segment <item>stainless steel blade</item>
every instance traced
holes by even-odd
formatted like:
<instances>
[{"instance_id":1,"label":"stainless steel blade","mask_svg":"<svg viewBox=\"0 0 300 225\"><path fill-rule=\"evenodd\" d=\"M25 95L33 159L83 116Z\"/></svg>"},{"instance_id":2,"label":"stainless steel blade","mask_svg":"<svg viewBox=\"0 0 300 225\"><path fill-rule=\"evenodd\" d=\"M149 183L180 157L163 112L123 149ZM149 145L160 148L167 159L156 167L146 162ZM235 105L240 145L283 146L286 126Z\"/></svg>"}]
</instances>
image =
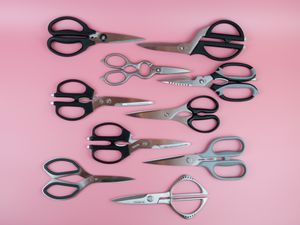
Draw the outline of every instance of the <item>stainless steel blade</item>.
<instances>
[{"instance_id":1,"label":"stainless steel blade","mask_svg":"<svg viewBox=\"0 0 300 225\"><path fill-rule=\"evenodd\" d=\"M189 54L189 52L185 51L184 47L181 47L185 44L177 43L163 43L157 42L155 43L139 43L138 45L144 48L161 51L174 52L185 54Z\"/></svg>"},{"instance_id":2,"label":"stainless steel blade","mask_svg":"<svg viewBox=\"0 0 300 225\"><path fill-rule=\"evenodd\" d=\"M94 177L94 181L97 182L121 182L125 181L134 180L134 178L121 176L104 176L98 175L100 176L92 176Z\"/></svg>"},{"instance_id":3,"label":"stainless steel blade","mask_svg":"<svg viewBox=\"0 0 300 225\"><path fill-rule=\"evenodd\" d=\"M104 34L108 37L107 38L105 42L107 43L112 42L134 42L143 40L145 39L137 36L123 34L113 33L106 33Z\"/></svg>"},{"instance_id":4,"label":"stainless steel blade","mask_svg":"<svg viewBox=\"0 0 300 225\"><path fill-rule=\"evenodd\" d=\"M173 157L165 158L154 160L144 162L144 163L160 165L164 165L179 166L190 166L194 165L195 166L199 164L199 162L196 157L198 157L195 155L181 155L183 156L179 156Z\"/></svg>"},{"instance_id":5,"label":"stainless steel blade","mask_svg":"<svg viewBox=\"0 0 300 225\"><path fill-rule=\"evenodd\" d=\"M144 111L140 112L130 113L127 114L128 116L141 118L156 119L169 120L170 118L170 110L152 110L150 111Z\"/></svg>"},{"instance_id":6,"label":"stainless steel blade","mask_svg":"<svg viewBox=\"0 0 300 225\"><path fill-rule=\"evenodd\" d=\"M162 66L161 65L159 74L176 74L187 73L191 71L183 68L171 67L169 67Z\"/></svg>"},{"instance_id":7,"label":"stainless steel blade","mask_svg":"<svg viewBox=\"0 0 300 225\"><path fill-rule=\"evenodd\" d=\"M160 149L169 148L178 147L189 146L190 144L190 142L186 142L174 140L162 139L145 139L141 141L145 142L143 141L147 142L147 147L154 149Z\"/></svg>"},{"instance_id":8,"label":"stainless steel blade","mask_svg":"<svg viewBox=\"0 0 300 225\"><path fill-rule=\"evenodd\" d=\"M145 199L147 195L148 194L143 194L139 195L135 195L119 198L112 199L113 202L116 202L126 204L147 204L145 200Z\"/></svg>"},{"instance_id":9,"label":"stainless steel blade","mask_svg":"<svg viewBox=\"0 0 300 225\"><path fill-rule=\"evenodd\" d=\"M133 98L119 97L115 97L105 96L107 97L102 97L103 101L104 101L104 105L125 106L138 106L149 105L154 104L152 103L154 102L143 99Z\"/></svg>"}]
</instances>

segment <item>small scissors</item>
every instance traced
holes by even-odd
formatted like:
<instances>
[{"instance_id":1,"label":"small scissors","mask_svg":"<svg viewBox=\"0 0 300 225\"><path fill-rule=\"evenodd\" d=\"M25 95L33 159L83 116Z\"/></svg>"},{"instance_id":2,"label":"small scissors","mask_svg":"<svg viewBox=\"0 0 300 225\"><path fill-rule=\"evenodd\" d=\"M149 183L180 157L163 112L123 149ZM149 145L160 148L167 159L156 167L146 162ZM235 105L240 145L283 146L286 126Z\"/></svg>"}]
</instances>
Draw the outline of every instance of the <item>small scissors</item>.
<instances>
[{"instance_id":1,"label":"small scissors","mask_svg":"<svg viewBox=\"0 0 300 225\"><path fill-rule=\"evenodd\" d=\"M81 119L85 117L92 112L97 108L104 105L109 106L131 106L148 105L153 103L146 100L135 98L118 97L104 96L94 96L94 90L89 86L85 83L83 81L74 79L69 79L71 80L66 80L58 84L56 93L52 94L52 96L62 98L70 98L75 101L63 101L65 102L57 101L51 102L51 104L55 105L56 109L56 114L63 119L72 121ZM63 86L70 83L77 84L84 86L85 91L80 93L71 93L62 91ZM69 108L71 107L75 107L84 109L82 115L74 117L62 114L61 111L64 108Z\"/></svg>"},{"instance_id":2,"label":"small scissors","mask_svg":"<svg viewBox=\"0 0 300 225\"><path fill-rule=\"evenodd\" d=\"M168 120L174 120L182 123L186 125L192 129L198 132L204 133L208 133L213 131L218 128L220 122L219 118L215 115L213 115L208 113L213 113L217 111L219 107L218 102L213 98L209 96L197 96L185 104L178 107L171 108L158 110L147 111L143 111L132 113L126 114L133 117L153 119ZM192 123L198 121L202 121L205 120L211 120L215 122L214 126L208 129L200 128ZM206 99L213 103L213 107L205 107L197 108L192 106L195 102L200 99ZM187 112L192 115L177 115L182 112ZM198 115L200 114L208 114L210 115Z\"/></svg>"},{"instance_id":3,"label":"small scissors","mask_svg":"<svg viewBox=\"0 0 300 225\"><path fill-rule=\"evenodd\" d=\"M89 145L88 148L92 150L92 155L95 160L102 163L111 164L119 162L123 160L127 157L133 152L139 149L161 149L168 148L186 146L191 144L189 142L185 142L173 140L163 139L142 139L136 140L132 139L131 133L126 129L120 125L116 123L106 122L108 123L103 123L98 125L93 128L92 135L87 140L94 141L108 141L111 143L108 145ZM115 160L108 160L102 159L100 155L95 154L103 151L117 151L121 153L119 158ZM101 133L100 131L106 127L104 126L112 126L119 129L119 135L111 136L102 136L96 134ZM117 143L122 141L122 144Z\"/></svg>"},{"instance_id":4,"label":"small scissors","mask_svg":"<svg viewBox=\"0 0 300 225\"><path fill-rule=\"evenodd\" d=\"M112 70L104 74L101 78L104 82L110 85L114 86L121 85L128 81L133 75L142 79L148 79L156 75L175 74L186 73L190 72L190 70L174 67L156 66L154 65L150 62L146 60L143 60L137 63L134 63L130 61L127 57L119 53L113 53L108 55L103 59L103 63L107 66L117 70ZM109 60L113 58L112 57L121 59L122 61L121 65L115 65L109 62ZM119 81L114 81L109 78L112 78L114 74L121 74L122 76L121 80ZM142 73L141 68L145 64L149 69L146 73ZM136 70L132 72L126 72L126 69L132 67Z\"/></svg>"},{"instance_id":5,"label":"small scissors","mask_svg":"<svg viewBox=\"0 0 300 225\"><path fill-rule=\"evenodd\" d=\"M84 22L77 18L69 16L65 16L54 19L49 25L48 28L49 33L53 36L48 39L47 45L50 51L60 56L68 57L77 55L84 51L89 47L97 43L121 42L127 42L143 40L144 39L136 36L134 36L114 33L98 32L94 30L89 28ZM52 47L54 43L68 44L72 44L77 43L81 44L81 48L79 50L69 53L64 53ZM67 29L65 30L55 30L54 27L56 24L62 21L69 21L73 21L80 25L83 28L80 31Z\"/></svg>"},{"instance_id":6,"label":"small scissors","mask_svg":"<svg viewBox=\"0 0 300 225\"><path fill-rule=\"evenodd\" d=\"M192 40L192 41L184 43L141 43L137 45L148 49L157 50L161 51L174 52L191 55L196 54L201 54L206 56L211 59L221 61L225 61L233 58L237 56L241 52L244 47L242 43L236 43L245 41L245 37L243 32L240 26L232 21L228 20L219 20L211 25L200 30L197 33ZM234 50L230 55L222 57L211 53L207 51L206 47L223 48L232 49ZM235 29L238 33L237 35L217 33L213 31L218 25L229 25ZM215 41L213 40L223 40L221 41Z\"/></svg>"},{"instance_id":7,"label":"small scissors","mask_svg":"<svg viewBox=\"0 0 300 225\"><path fill-rule=\"evenodd\" d=\"M181 86L202 86L200 87L206 86L216 92L219 96L221 98L227 101L238 102L246 101L250 100L255 97L259 93L256 87L250 84L244 82L255 80L256 76L256 72L254 68L247 64L241 63L231 62L229 63L225 63L218 67L216 71L209 75L205 76L197 76L193 78L187 77L188 76L159 80L163 83L171 84ZM244 76L224 75L223 70L226 67L244 67L250 71L250 76ZM251 91L247 97L237 98L229 97L224 94L225 89L238 89L247 89ZM214 81L220 81L218 80L226 82L222 84L214 84Z\"/></svg>"},{"instance_id":8,"label":"small scissors","mask_svg":"<svg viewBox=\"0 0 300 225\"><path fill-rule=\"evenodd\" d=\"M207 149L202 153L198 154L194 154L184 155L155 160L145 162L145 163L161 165L182 166L201 166L206 168L211 174L214 177L221 180L238 180L242 178L246 175L247 170L246 166L244 162L240 160L231 159L231 157L235 157L240 155L245 149L245 145L242 139L238 137L234 136L229 136L227 137L222 137L214 139L209 145ZM237 151L227 150L219 152L214 152L214 145L218 142L225 141L228 140L237 140L240 144L240 149ZM241 167L243 171L242 171L240 175L234 176L222 176L216 173L215 168L216 166L222 167L237 166Z\"/></svg>"},{"instance_id":9,"label":"small scissors","mask_svg":"<svg viewBox=\"0 0 300 225\"><path fill-rule=\"evenodd\" d=\"M93 175L92 175L87 172L76 162L70 159L64 158L56 158L45 163L43 167L46 173L52 178L46 185L43 189L43 193L50 198L60 200L64 199L68 199L76 196L83 189L89 185L97 182L101 183L112 182L119 182L133 180L133 178L120 176ZM72 170L56 172L49 168L51 164L56 164L54 163L61 162L65 164L70 164L77 169ZM49 189L54 186L59 187L67 187L75 189L69 194L59 195L49 192ZM59 179L65 177L72 176L74 175L78 175L85 179L78 182L71 182Z\"/></svg>"},{"instance_id":10,"label":"small scissors","mask_svg":"<svg viewBox=\"0 0 300 225\"><path fill-rule=\"evenodd\" d=\"M135 195L114 199L112 201L120 203L129 204L144 204L148 205L159 204L169 204L175 212L185 219L191 219L203 208L206 203L208 199L208 193L203 186L199 183L192 177L188 175L184 175L179 177L176 181L171 187L169 191L162 193L154 193ZM190 213L184 213L180 211L175 207L174 202L178 201L201 201L201 203L196 210ZM199 188L200 192L196 193L181 193L175 194L174 189L178 184L183 182L191 182L195 184Z\"/></svg>"}]
</instances>

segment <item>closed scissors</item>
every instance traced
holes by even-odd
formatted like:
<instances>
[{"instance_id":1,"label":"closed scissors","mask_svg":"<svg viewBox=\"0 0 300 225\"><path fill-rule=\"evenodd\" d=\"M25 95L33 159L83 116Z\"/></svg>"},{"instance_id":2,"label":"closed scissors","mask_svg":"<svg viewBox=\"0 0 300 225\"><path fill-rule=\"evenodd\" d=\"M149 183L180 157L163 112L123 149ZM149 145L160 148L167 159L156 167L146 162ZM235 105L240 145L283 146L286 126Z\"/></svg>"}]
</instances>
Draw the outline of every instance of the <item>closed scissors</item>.
<instances>
[{"instance_id":1,"label":"closed scissors","mask_svg":"<svg viewBox=\"0 0 300 225\"><path fill-rule=\"evenodd\" d=\"M67 57L78 55L84 51L89 47L97 43L123 42L128 42L142 40L144 39L139 37L129 35L114 33L102 32L98 32L88 27L88 25L79 19L74 17L68 16L64 16L55 19L49 24L48 29L49 33L53 36L48 39L47 45L50 51L51 51L57 55ZM66 44L73 44L78 43L81 45L81 49L68 53L64 53L57 49L54 45L55 43ZM57 24L63 21L72 21L80 25L81 29L80 31L76 30L67 29L61 30L57 30L53 27Z\"/></svg>"},{"instance_id":2,"label":"closed scissors","mask_svg":"<svg viewBox=\"0 0 300 225\"><path fill-rule=\"evenodd\" d=\"M185 219L190 219L194 217L203 208L206 203L208 199L208 193L205 188L192 177L188 175L183 175L177 179L171 187L169 191L162 193L154 193L135 195L114 199L112 201L125 204L143 204L147 205L160 204L169 204L175 212ZM201 201L201 203L193 212L189 213L184 213L177 209L174 203L178 201ZM199 188L200 192L194 193L174 193L175 186L183 182L190 182L195 184Z\"/></svg>"},{"instance_id":3,"label":"closed scissors","mask_svg":"<svg viewBox=\"0 0 300 225\"><path fill-rule=\"evenodd\" d=\"M229 136L227 137L222 137L214 139L209 145L207 149L203 153L195 154L191 154L172 157L161 159L144 162L146 163L160 165L183 166L201 166L206 168L210 173L214 177L221 180L238 180L242 178L246 175L247 168L244 162L240 160L231 158L238 156L243 152L245 148L245 144L241 138L234 136ZM226 150L218 152L214 152L214 147L216 143L224 141L228 141L229 140L238 141L240 145L240 149L238 151ZM235 176L229 176L219 175L215 170L216 167L229 167L231 166L238 166L242 169L241 173Z\"/></svg>"},{"instance_id":4,"label":"closed scissors","mask_svg":"<svg viewBox=\"0 0 300 225\"><path fill-rule=\"evenodd\" d=\"M186 54L190 55L197 54L201 54L206 56L211 59L220 61L224 61L229 60L237 56L241 52L244 47L242 42L246 40L243 32L240 26L234 22L229 20L219 20L211 25L204 28L197 32L193 39L189 42L179 43L141 43L137 45L148 49ZM235 30L237 34L227 34L216 32L214 31L216 27L219 27L220 25L224 25L231 26ZM231 52L223 56L221 56L210 50L207 48L216 48L231 49Z\"/></svg>"},{"instance_id":5,"label":"closed scissors","mask_svg":"<svg viewBox=\"0 0 300 225\"><path fill-rule=\"evenodd\" d=\"M119 182L133 180L133 178L120 176L95 175L92 175L87 172L76 162L70 159L64 158L55 158L45 163L43 167L45 171L52 179L44 186L43 191L44 194L49 197L57 200L68 199L74 197L81 191L90 184L98 182L100 183L115 182ZM76 169L70 170L65 170L57 172L50 168L54 163L62 163L67 167L69 163ZM66 187L75 189L71 193L65 194L61 194L52 193L50 189L53 187L58 187L62 188ZM78 175L85 179L78 182L72 182L60 179L62 178L74 175Z\"/></svg>"},{"instance_id":6,"label":"closed scissors","mask_svg":"<svg viewBox=\"0 0 300 225\"><path fill-rule=\"evenodd\" d=\"M154 76L154 75L177 74L190 72L190 70L175 67L157 66L149 61L145 60L139 61L141 62L135 63L131 62L127 57L119 53L113 53L108 55L103 59L103 63L107 66L114 69L104 74L101 78L104 82L110 85L114 86L121 85L128 81L133 75L141 79L148 79ZM122 61L118 66L109 61L116 57L118 59ZM114 81L113 78L118 74L122 76L119 81ZM142 66L147 66L148 70L144 73L141 70ZM133 72L128 72L125 70L131 67L135 69Z\"/></svg>"},{"instance_id":7,"label":"closed scissors","mask_svg":"<svg viewBox=\"0 0 300 225\"><path fill-rule=\"evenodd\" d=\"M131 106L148 105L153 103L146 100L135 98L118 97L106 96L96 96L93 89L85 83L83 81L74 79L69 79L71 80L66 80L58 84L56 92L52 96L60 98L69 98L74 100L72 101L55 101L51 103L56 107L56 113L59 117L63 119L72 121L81 119L85 117L91 113L97 108L103 106ZM85 87L83 92L72 93L63 91L63 86L72 84L76 84ZM72 116L64 114L62 110L70 108L79 108L83 109L81 115L77 116Z\"/></svg>"},{"instance_id":8,"label":"closed scissors","mask_svg":"<svg viewBox=\"0 0 300 225\"><path fill-rule=\"evenodd\" d=\"M217 101L213 98L209 96L198 96L193 98L185 104L178 107L171 108L158 110L150 110L131 113L127 114L128 115L134 117L152 119L168 120L172 120L177 121L184 124L194 130L201 133L206 133L211 132L217 129L220 123L219 118L215 115L211 114L217 112L219 105ZM195 107L192 105L199 100L207 100L213 105L209 107ZM197 126L196 122L206 121L210 120L215 123L213 126L209 126L207 129L202 126ZM190 115L180 115L181 112L188 112Z\"/></svg>"},{"instance_id":9,"label":"closed scissors","mask_svg":"<svg viewBox=\"0 0 300 225\"><path fill-rule=\"evenodd\" d=\"M87 140L94 141L107 141L110 143L107 145L93 144L88 146L89 149L91 149L93 158L97 161L103 163L110 164L117 163L123 160L127 157L133 152L139 149L161 149L168 148L185 146L190 145L190 143L181 141L164 139L140 139L136 140L132 138L132 134L126 129L122 126L116 123L109 122L105 123L99 124L93 128L92 135ZM102 158L101 155L96 153L102 153L105 151L116 151L120 153L120 154L118 159L110 160ZM103 133L104 129L109 126L112 127L117 128L119 132L115 136L111 135L112 136L97 135Z\"/></svg>"},{"instance_id":10,"label":"closed scissors","mask_svg":"<svg viewBox=\"0 0 300 225\"><path fill-rule=\"evenodd\" d=\"M171 84L181 86L194 86L199 87L207 86L219 95L219 97L227 101L237 102L248 101L254 98L258 93L257 88L253 85L245 82L252 81L250 80L255 80L256 76L256 72L254 68L250 65L243 63L232 62L226 63L218 67L216 71L209 75L205 76L197 76L193 78L187 77L188 76L182 77L177 77L166 79L159 80L163 83ZM223 71L227 67L237 67L246 68L251 73L247 76L225 75ZM229 93L225 94L225 90L229 90L232 89L246 89L250 91L246 97L232 97ZM215 81L222 81L222 84L215 83Z\"/></svg>"}]
</instances>

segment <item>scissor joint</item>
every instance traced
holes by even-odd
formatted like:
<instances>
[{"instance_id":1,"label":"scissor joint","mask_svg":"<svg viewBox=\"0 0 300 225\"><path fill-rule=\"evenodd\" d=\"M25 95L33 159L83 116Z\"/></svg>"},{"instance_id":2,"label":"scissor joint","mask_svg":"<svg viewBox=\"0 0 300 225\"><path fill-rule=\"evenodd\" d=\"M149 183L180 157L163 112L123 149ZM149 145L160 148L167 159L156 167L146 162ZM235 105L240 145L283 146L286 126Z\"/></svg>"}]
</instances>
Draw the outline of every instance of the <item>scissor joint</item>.
<instances>
[{"instance_id":1,"label":"scissor joint","mask_svg":"<svg viewBox=\"0 0 300 225\"><path fill-rule=\"evenodd\" d=\"M95 33L90 35L89 34L89 38L90 40L96 42L94 43L106 42L107 38L107 35L106 34L102 34L98 32Z\"/></svg>"}]
</instances>

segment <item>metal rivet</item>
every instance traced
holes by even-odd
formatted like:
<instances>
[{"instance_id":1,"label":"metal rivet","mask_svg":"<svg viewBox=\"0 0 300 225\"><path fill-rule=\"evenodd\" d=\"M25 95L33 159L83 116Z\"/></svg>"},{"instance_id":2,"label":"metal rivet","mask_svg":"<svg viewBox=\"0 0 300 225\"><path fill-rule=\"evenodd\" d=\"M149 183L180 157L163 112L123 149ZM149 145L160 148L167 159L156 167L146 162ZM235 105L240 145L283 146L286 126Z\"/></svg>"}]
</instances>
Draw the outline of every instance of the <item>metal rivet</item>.
<instances>
[{"instance_id":1,"label":"metal rivet","mask_svg":"<svg viewBox=\"0 0 300 225\"><path fill-rule=\"evenodd\" d=\"M149 195L147 198L148 203L149 202L152 202L154 200L153 196Z\"/></svg>"},{"instance_id":2,"label":"metal rivet","mask_svg":"<svg viewBox=\"0 0 300 225\"><path fill-rule=\"evenodd\" d=\"M157 67L156 72L160 72L161 70L162 69L158 68Z\"/></svg>"},{"instance_id":3,"label":"metal rivet","mask_svg":"<svg viewBox=\"0 0 300 225\"><path fill-rule=\"evenodd\" d=\"M169 117L169 113L165 112L167 113L164 113L165 118L166 117Z\"/></svg>"}]
</instances>

